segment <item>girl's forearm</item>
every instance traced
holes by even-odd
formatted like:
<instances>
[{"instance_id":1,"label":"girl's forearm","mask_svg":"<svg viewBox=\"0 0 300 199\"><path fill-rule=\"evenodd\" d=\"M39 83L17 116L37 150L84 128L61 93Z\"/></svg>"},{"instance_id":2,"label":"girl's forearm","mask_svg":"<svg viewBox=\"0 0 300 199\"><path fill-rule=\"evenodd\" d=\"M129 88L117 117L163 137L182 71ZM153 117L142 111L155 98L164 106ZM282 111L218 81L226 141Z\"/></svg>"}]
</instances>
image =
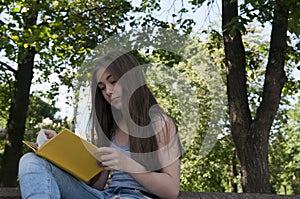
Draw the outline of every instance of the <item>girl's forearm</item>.
<instances>
[{"instance_id":1,"label":"girl's forearm","mask_svg":"<svg viewBox=\"0 0 300 199\"><path fill-rule=\"evenodd\" d=\"M156 195L162 198L172 199L176 199L178 197L180 186L179 173L174 172L176 167L179 167L179 163L175 162L165 171L160 173L158 172L135 173L128 173L143 186L149 190Z\"/></svg>"}]
</instances>

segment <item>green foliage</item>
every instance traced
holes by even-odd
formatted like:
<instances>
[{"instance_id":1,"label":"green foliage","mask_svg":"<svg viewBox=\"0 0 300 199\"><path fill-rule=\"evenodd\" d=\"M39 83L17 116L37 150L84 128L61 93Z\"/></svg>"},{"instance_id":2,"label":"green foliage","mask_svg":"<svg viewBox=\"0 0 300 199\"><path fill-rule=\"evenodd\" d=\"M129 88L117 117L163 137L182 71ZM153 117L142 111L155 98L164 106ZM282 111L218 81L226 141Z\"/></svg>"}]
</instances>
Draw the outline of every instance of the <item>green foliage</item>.
<instances>
[{"instance_id":1,"label":"green foliage","mask_svg":"<svg viewBox=\"0 0 300 199\"><path fill-rule=\"evenodd\" d=\"M130 26L135 27L147 27L145 26L151 27L155 27L155 26L164 28L168 28L170 27L168 22L166 22L154 16L153 14L155 11L159 11L161 8L160 1L154 0L144 0L140 2L140 5L136 6L134 9L135 14L142 13L142 16L139 17L135 20L137 21L132 21L130 24ZM133 16L132 18L137 18Z\"/></svg>"},{"instance_id":2,"label":"green foliage","mask_svg":"<svg viewBox=\"0 0 300 199\"><path fill-rule=\"evenodd\" d=\"M193 98L195 95L199 103L199 114L197 115L198 125L190 124L195 126L196 135L190 140L191 144L187 147L182 159L181 180L181 189L186 190L209 192L216 192L231 191L231 181L238 181L237 176L231 176L231 170L237 163L231 160L236 159L234 151L233 144L226 125L227 114L221 114L226 112L226 99L225 94L222 90L222 87L225 87L224 78L225 77L222 54L223 54L222 45L216 32L212 31L208 41L204 44L195 38L191 45L186 48L189 55L188 63L191 65L200 64L199 66L209 66L204 70L208 72L204 74L193 74L191 69L187 65L185 68L187 75L195 87L203 92L195 92L188 97ZM212 131L216 131L217 137L217 143L203 143L210 141L204 139ZM205 156L201 156L201 146L210 144L214 145L211 151ZM217 120L217 125L212 117L216 113L222 116L221 121ZM215 94L221 102L220 104L214 101ZM215 91L211 84L216 84L219 90ZM194 131L188 131L184 136L190 134ZM221 128L217 127L221 122ZM206 60L212 60L209 62Z\"/></svg>"},{"instance_id":3,"label":"green foliage","mask_svg":"<svg viewBox=\"0 0 300 199\"><path fill-rule=\"evenodd\" d=\"M300 98L298 98L296 105L288 110L283 109L279 112L277 116L277 120L279 120L279 124L276 129L274 129L271 135L271 141L269 149L270 157L269 156L270 166L270 170L271 178L270 180L274 190L278 193L285 194L290 194L299 195L300 185L300 152L299 148L300 130L300 119L299 121L300 114L299 110L300 106Z\"/></svg>"},{"instance_id":4,"label":"green foliage","mask_svg":"<svg viewBox=\"0 0 300 199\"><path fill-rule=\"evenodd\" d=\"M40 123L42 123L44 119L49 118L49 120L54 120L55 118L55 114L60 110L43 101L40 97L33 95L31 95L30 98L30 103L27 114L30 117L27 117L26 126L27 131L33 127L34 127Z\"/></svg>"},{"instance_id":5,"label":"green foliage","mask_svg":"<svg viewBox=\"0 0 300 199\"><path fill-rule=\"evenodd\" d=\"M190 3L194 6L196 6L192 9L196 9L197 7L201 7L205 1L206 0L189 0ZM205 2L207 2L207 5L209 5L213 3L215 1L213 0L209 0Z\"/></svg>"},{"instance_id":6,"label":"green foliage","mask_svg":"<svg viewBox=\"0 0 300 199\"><path fill-rule=\"evenodd\" d=\"M49 78L51 74L57 74L58 81L54 82L50 90L45 94L47 98L54 98L58 93L58 86L62 84L72 87L72 80L76 75L76 69L82 62L85 55L99 43L113 34L125 29L123 22L127 20L126 13L133 7L126 1L120 0L114 1L113 5L110 1L74 1L64 0L62 1L52 0L50 1L7 1L1 8L1 14L7 17L1 19L0 28L0 42L3 44L1 49L5 57L12 62L16 63L22 59L20 48L33 48L38 56L35 66L40 75L35 77L35 82L38 83L50 82ZM37 17L37 24L25 28L25 22L31 18Z\"/></svg>"},{"instance_id":7,"label":"green foliage","mask_svg":"<svg viewBox=\"0 0 300 199\"><path fill-rule=\"evenodd\" d=\"M8 113L12 97L11 86L11 85L3 83L1 83L0 86L0 121L0 129L2 129L6 127L6 123L8 118Z\"/></svg>"},{"instance_id":8,"label":"green foliage","mask_svg":"<svg viewBox=\"0 0 300 199\"><path fill-rule=\"evenodd\" d=\"M232 181L238 182L238 176L233 176L232 173L233 165L237 164L235 156L235 152L232 141L230 135L227 135L220 139L219 140L210 154L203 158L198 154L200 143L197 143L196 138L194 146L186 151L182 160L182 167L181 171L182 175L181 184L181 189L186 190L192 191L211 192L228 192L232 191Z\"/></svg>"},{"instance_id":9,"label":"green foliage","mask_svg":"<svg viewBox=\"0 0 300 199\"><path fill-rule=\"evenodd\" d=\"M238 175L234 176L232 174L233 165L237 165L233 143L229 134L225 128L218 131L218 139L216 143L212 143L214 146L209 154L202 157L200 153L201 147L206 144L210 144L205 139L211 129L208 127L215 125L212 120L212 112L217 110L213 109L213 95L215 94L211 85L216 77L209 77L210 71L212 76L215 75L214 70L220 71L216 74L219 75L224 87L224 70L222 73L222 59L220 55L222 52L222 48L215 48L214 45L221 45L218 41L214 40L205 45L196 38L192 38L185 50L180 56L172 53L160 50L151 51L141 62L150 64L145 67L145 71L148 85L165 111L173 117L177 124L184 151L181 161L181 189L191 191L231 191L232 181L238 183ZM224 100L218 109L220 114L226 108L226 103ZM211 45L210 55L205 47ZM218 92L218 98L223 99L222 93ZM219 122L225 124L226 122L224 118ZM207 81L208 78L212 78L211 82ZM211 63L207 60L215 60Z\"/></svg>"}]
</instances>

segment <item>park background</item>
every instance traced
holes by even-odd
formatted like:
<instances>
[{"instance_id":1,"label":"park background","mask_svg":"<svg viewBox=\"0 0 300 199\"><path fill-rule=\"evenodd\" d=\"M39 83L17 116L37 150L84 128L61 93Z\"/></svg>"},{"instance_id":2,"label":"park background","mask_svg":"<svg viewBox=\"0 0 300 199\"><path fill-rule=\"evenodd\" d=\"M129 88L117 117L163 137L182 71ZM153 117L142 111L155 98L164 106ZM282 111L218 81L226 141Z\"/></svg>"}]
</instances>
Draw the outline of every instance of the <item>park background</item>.
<instances>
[{"instance_id":1,"label":"park background","mask_svg":"<svg viewBox=\"0 0 300 199\"><path fill-rule=\"evenodd\" d=\"M209 121L213 111L211 105L212 97L208 86L194 70L190 61L184 59L178 54L159 49L136 51L142 63L157 63L157 71L163 71L168 67L184 77L188 85L195 89L193 95L189 95L191 101L197 102L198 114L194 122L189 124L194 135L182 158L181 175L181 190L212 192L257 192L300 195L300 162L299 141L300 133L299 118L300 114L299 87L299 14L299 1L237 1L161 1L146 0L133 2L125 1L38 1L4 1L0 3L1 15L1 52L0 105L1 145L1 186L18 186L17 171L17 164L21 155L28 150L20 143L24 139L34 139L35 133L41 128L53 128L58 131L65 127L75 129L77 112L76 105L79 99L78 86L89 77L83 59L98 45L112 37L127 31L148 27L154 27L173 30L182 35L188 35L192 42L186 47L186 51L193 52L193 59L206 57L217 70L224 81L224 88L231 87L236 93L226 92L226 102L222 108L226 113L221 122L224 127L218 134L217 141L206 156L200 156L199 152L210 125ZM149 75L148 79L151 88L166 111L180 123L183 110L177 98L181 94L166 85L153 83L156 77ZM244 128L239 130L231 114L236 114ZM274 82L275 87L269 89L265 74ZM239 72L237 76L227 75L230 70ZM246 138L239 143L238 133ZM271 30L279 34L271 38ZM256 154L255 148L259 148L262 154Z\"/></svg>"}]
</instances>

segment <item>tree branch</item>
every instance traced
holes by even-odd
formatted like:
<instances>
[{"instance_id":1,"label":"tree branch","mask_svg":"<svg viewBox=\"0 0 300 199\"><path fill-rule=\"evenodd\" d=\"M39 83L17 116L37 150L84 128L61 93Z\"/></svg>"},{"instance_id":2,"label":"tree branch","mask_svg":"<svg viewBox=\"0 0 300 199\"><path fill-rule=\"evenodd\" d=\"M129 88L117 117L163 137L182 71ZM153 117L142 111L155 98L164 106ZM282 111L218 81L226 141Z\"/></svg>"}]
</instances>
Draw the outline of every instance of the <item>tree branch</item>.
<instances>
[{"instance_id":1,"label":"tree branch","mask_svg":"<svg viewBox=\"0 0 300 199\"><path fill-rule=\"evenodd\" d=\"M272 25L269 56L266 70L262 101L259 108L258 108L256 120L259 120L262 126L268 127L270 128L272 124L274 119L280 102L282 90L283 86L287 79L284 69L286 55L287 43L288 16L289 11L282 1L278 0L276 3L274 10L274 17Z\"/></svg>"},{"instance_id":2,"label":"tree branch","mask_svg":"<svg viewBox=\"0 0 300 199\"><path fill-rule=\"evenodd\" d=\"M225 50L225 54L227 73L227 87L228 99L232 132L235 142L239 142L239 144L245 143L247 131L252 121L250 109L249 108L247 92L245 66L245 55L244 44L243 46L241 31L234 26L238 23L234 20L238 17L238 5L237 1L227 0L222 0L222 21L223 37ZM234 34L232 36L231 32L232 28L234 30Z\"/></svg>"},{"instance_id":3,"label":"tree branch","mask_svg":"<svg viewBox=\"0 0 300 199\"><path fill-rule=\"evenodd\" d=\"M2 25L6 25L1 19L0 20L0 24Z\"/></svg>"},{"instance_id":4,"label":"tree branch","mask_svg":"<svg viewBox=\"0 0 300 199\"><path fill-rule=\"evenodd\" d=\"M16 74L17 72L17 71L7 64L1 61L0 62L0 67L5 70L8 70Z\"/></svg>"}]
</instances>

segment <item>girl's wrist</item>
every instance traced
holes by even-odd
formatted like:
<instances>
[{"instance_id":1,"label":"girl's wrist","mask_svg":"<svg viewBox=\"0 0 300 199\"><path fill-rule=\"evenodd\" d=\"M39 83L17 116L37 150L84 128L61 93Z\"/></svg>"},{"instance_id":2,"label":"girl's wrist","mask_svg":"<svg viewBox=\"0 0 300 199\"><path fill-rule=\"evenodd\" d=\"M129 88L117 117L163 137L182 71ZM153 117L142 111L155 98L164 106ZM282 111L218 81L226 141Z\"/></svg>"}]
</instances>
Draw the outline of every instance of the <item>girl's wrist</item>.
<instances>
[{"instance_id":1,"label":"girl's wrist","mask_svg":"<svg viewBox=\"0 0 300 199\"><path fill-rule=\"evenodd\" d=\"M128 173L133 174L144 173L148 172L145 167L141 164L132 159L133 163L133 165L129 167L132 167L127 170L129 170Z\"/></svg>"}]
</instances>

